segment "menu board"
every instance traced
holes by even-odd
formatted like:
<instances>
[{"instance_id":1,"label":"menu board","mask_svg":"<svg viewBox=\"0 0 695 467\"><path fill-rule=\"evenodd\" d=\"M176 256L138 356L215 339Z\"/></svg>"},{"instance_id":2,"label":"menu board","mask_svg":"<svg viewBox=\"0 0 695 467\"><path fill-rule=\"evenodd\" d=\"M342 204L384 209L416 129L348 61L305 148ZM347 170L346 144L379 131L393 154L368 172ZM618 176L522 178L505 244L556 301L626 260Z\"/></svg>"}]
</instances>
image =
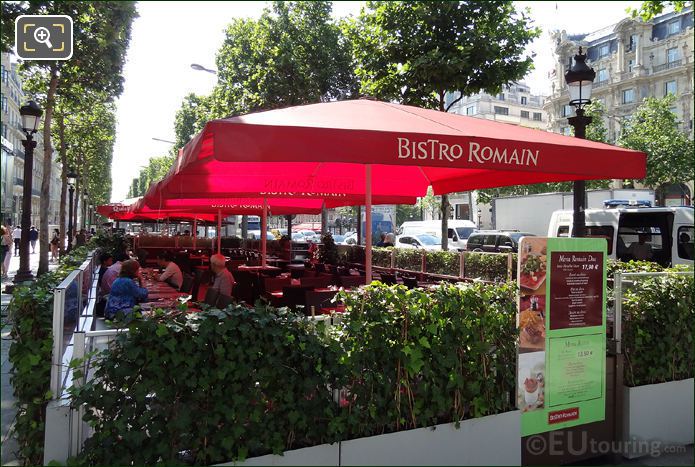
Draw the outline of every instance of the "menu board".
<instances>
[{"instance_id":1,"label":"menu board","mask_svg":"<svg viewBox=\"0 0 695 467\"><path fill-rule=\"evenodd\" d=\"M604 420L605 416L605 368L606 342L605 325L606 239L523 237L519 244L518 282L519 291L517 324L519 329L519 339L517 387L517 405L522 413L521 423L523 436Z\"/></svg>"}]
</instances>

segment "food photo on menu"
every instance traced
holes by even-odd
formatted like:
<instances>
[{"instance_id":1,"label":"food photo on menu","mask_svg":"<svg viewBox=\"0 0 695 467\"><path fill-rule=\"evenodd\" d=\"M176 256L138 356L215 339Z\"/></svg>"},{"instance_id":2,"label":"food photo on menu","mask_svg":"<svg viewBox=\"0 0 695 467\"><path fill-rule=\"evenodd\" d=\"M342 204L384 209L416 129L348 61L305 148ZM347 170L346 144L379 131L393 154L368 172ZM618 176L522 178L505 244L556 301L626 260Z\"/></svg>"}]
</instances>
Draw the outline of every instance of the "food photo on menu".
<instances>
[{"instance_id":1,"label":"food photo on menu","mask_svg":"<svg viewBox=\"0 0 695 467\"><path fill-rule=\"evenodd\" d=\"M531 411L539 408L543 408L545 395L545 381L544 377L545 371L545 352L533 352L531 353L519 354L518 391L518 407L523 412Z\"/></svg>"},{"instance_id":2,"label":"food photo on menu","mask_svg":"<svg viewBox=\"0 0 695 467\"><path fill-rule=\"evenodd\" d=\"M519 352L545 350L546 325L545 327L545 295L521 295L520 300L519 327L520 337Z\"/></svg>"},{"instance_id":3,"label":"food photo on menu","mask_svg":"<svg viewBox=\"0 0 695 467\"><path fill-rule=\"evenodd\" d=\"M522 245L519 283L521 287L531 290L539 290L544 283L546 276L546 240L541 238L537 239L531 238L525 238Z\"/></svg>"}]
</instances>

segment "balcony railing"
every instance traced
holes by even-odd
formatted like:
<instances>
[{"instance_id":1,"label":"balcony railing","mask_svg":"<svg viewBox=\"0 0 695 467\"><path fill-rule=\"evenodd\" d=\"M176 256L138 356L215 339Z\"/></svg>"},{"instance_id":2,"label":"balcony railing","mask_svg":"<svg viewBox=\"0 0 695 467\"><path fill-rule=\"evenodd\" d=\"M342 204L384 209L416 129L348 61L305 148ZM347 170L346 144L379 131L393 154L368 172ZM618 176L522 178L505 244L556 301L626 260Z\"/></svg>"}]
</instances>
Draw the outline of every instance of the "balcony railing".
<instances>
[{"instance_id":1,"label":"balcony railing","mask_svg":"<svg viewBox=\"0 0 695 467\"><path fill-rule=\"evenodd\" d=\"M23 179L18 177L15 177L15 186L23 186Z\"/></svg>"},{"instance_id":2,"label":"balcony railing","mask_svg":"<svg viewBox=\"0 0 695 467\"><path fill-rule=\"evenodd\" d=\"M609 80L607 78L606 80L598 81L593 84L593 88L598 88L606 85L609 84Z\"/></svg>"},{"instance_id":3,"label":"balcony railing","mask_svg":"<svg viewBox=\"0 0 695 467\"><path fill-rule=\"evenodd\" d=\"M14 155L22 160L24 160L25 156L25 152L18 148L15 148L14 151Z\"/></svg>"},{"instance_id":4,"label":"balcony railing","mask_svg":"<svg viewBox=\"0 0 695 467\"><path fill-rule=\"evenodd\" d=\"M677 59L679 60L676 60L659 65L653 67L653 73L657 73L663 71L681 66L682 62L682 59Z\"/></svg>"}]
</instances>

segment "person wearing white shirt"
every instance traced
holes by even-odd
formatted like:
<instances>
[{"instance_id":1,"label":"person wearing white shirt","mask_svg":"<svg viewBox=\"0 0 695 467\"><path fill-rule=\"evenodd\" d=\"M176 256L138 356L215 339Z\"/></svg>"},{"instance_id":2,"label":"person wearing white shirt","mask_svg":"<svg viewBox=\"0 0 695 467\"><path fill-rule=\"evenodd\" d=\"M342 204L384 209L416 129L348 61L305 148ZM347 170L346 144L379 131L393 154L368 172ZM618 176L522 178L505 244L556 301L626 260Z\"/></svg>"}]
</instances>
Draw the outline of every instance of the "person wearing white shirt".
<instances>
[{"instance_id":1,"label":"person wearing white shirt","mask_svg":"<svg viewBox=\"0 0 695 467\"><path fill-rule=\"evenodd\" d=\"M110 293L111 287L114 281L119 277L121 269L121 263L129 259L127 255L121 252L114 254L113 258L115 261L112 265L108 267L101 280L100 288L102 295L107 295Z\"/></svg>"},{"instance_id":2,"label":"person wearing white shirt","mask_svg":"<svg viewBox=\"0 0 695 467\"><path fill-rule=\"evenodd\" d=\"M14 256L18 256L19 255L20 243L22 231L20 227L21 226L16 226L14 230L12 232L12 236L14 243Z\"/></svg>"},{"instance_id":3,"label":"person wearing white shirt","mask_svg":"<svg viewBox=\"0 0 695 467\"><path fill-rule=\"evenodd\" d=\"M164 269L164 270L157 279L160 281L166 282L177 289L180 289L183 282L183 275L181 270L177 264L173 262L173 259L170 254L165 252L157 256L157 260L159 267Z\"/></svg>"},{"instance_id":4,"label":"person wearing white shirt","mask_svg":"<svg viewBox=\"0 0 695 467\"><path fill-rule=\"evenodd\" d=\"M221 294L229 296L232 296L232 293L235 281L230 271L226 267L226 258L220 254L216 254L210 257L210 267L214 275L214 282L211 288L216 289Z\"/></svg>"}]
</instances>

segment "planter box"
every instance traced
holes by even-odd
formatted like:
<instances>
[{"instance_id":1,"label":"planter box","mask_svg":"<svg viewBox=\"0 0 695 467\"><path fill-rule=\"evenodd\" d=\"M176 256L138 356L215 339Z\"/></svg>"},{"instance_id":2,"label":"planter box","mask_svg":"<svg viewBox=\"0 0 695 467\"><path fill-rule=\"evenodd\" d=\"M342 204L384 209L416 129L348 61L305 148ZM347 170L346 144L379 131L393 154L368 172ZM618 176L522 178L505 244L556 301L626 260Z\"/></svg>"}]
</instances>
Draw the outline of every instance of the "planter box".
<instances>
[{"instance_id":1,"label":"planter box","mask_svg":"<svg viewBox=\"0 0 695 467\"><path fill-rule=\"evenodd\" d=\"M268 455L246 459L244 462L216 464L222 466L339 466L339 443L327 444L294 450L284 452L284 455Z\"/></svg>"},{"instance_id":2,"label":"planter box","mask_svg":"<svg viewBox=\"0 0 695 467\"><path fill-rule=\"evenodd\" d=\"M380 435L341 442L340 465L510 465L521 465L520 418L520 411L514 411L502 414L462 421L458 430L452 423L439 425L434 428L424 428Z\"/></svg>"},{"instance_id":3,"label":"planter box","mask_svg":"<svg viewBox=\"0 0 695 467\"><path fill-rule=\"evenodd\" d=\"M658 441L665 445L679 445L692 444L694 440L694 378L684 380L634 387L624 387L623 429L625 445L623 455L630 458L645 456L650 454L648 446L650 441Z\"/></svg>"}]
</instances>

